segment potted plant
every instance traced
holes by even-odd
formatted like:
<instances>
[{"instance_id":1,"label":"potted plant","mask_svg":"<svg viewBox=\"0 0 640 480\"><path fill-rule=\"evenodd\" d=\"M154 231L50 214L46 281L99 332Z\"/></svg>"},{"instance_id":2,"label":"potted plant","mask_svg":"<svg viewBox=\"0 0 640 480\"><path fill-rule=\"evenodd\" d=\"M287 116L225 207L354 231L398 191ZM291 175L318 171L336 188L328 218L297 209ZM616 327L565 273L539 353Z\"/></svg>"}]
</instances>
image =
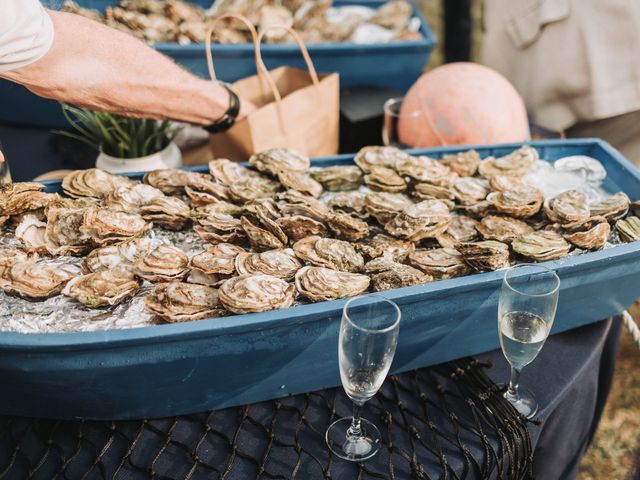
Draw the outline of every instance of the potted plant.
<instances>
[{"instance_id":1,"label":"potted plant","mask_svg":"<svg viewBox=\"0 0 640 480\"><path fill-rule=\"evenodd\" d=\"M173 141L180 129L168 120L162 121L127 117L103 112L97 112L86 109L62 104L63 114L75 131L56 131L56 133L81 141L99 151L95 167L114 173L145 171L163 168L174 168L181 165L182 159L180 150Z\"/></svg>"}]
</instances>

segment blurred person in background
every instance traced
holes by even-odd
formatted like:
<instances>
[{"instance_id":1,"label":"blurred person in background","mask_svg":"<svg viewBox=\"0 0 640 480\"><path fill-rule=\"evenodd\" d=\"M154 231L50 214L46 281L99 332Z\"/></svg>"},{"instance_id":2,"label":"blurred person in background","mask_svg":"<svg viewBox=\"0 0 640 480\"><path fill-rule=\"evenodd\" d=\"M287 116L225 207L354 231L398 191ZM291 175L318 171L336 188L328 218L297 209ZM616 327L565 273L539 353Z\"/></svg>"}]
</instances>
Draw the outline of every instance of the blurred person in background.
<instances>
[{"instance_id":1,"label":"blurred person in background","mask_svg":"<svg viewBox=\"0 0 640 480\"><path fill-rule=\"evenodd\" d=\"M570 137L601 137L609 142L635 164L640 167L640 41L640 2L635 0L485 0L485 29L482 48L482 62L506 76L514 85L523 98L532 121L544 133Z\"/></svg>"}]
</instances>

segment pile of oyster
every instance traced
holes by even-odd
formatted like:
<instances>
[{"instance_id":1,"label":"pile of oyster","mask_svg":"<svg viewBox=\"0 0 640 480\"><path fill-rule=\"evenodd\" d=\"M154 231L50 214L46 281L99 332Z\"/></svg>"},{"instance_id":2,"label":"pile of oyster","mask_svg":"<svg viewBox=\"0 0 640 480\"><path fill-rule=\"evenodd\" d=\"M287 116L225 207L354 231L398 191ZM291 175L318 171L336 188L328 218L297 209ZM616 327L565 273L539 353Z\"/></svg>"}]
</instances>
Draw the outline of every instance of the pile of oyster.
<instances>
[{"instance_id":1,"label":"pile of oyster","mask_svg":"<svg viewBox=\"0 0 640 480\"><path fill-rule=\"evenodd\" d=\"M208 28L213 18L229 14L242 15L248 18L259 32L273 26L284 25L296 29L307 43L354 41L358 43L376 43L397 40L414 40L422 37L417 31L418 24L412 20L412 6L407 0L391 0L377 9L362 6L332 7L332 0L284 0L276 2L269 0L215 0L209 10L181 0L119 0L116 6L108 7L103 16L99 11L81 7L72 0L65 0L62 7L64 11L81 15L132 35L150 44L161 42L176 42L181 44L204 43ZM250 33L240 22L225 20L221 25L217 25L213 39L216 43L235 44L253 42ZM268 31L264 36L266 43L282 43L292 41L285 29L273 29Z\"/></svg>"},{"instance_id":2,"label":"pile of oyster","mask_svg":"<svg viewBox=\"0 0 640 480\"><path fill-rule=\"evenodd\" d=\"M624 241L640 241L640 219L633 214L638 205L621 192L591 203L585 194L571 189L548 199L522 179L539 160L536 149L525 146L503 157L482 159L472 150L438 160L424 156L414 156L392 147L364 147L355 157L355 164L312 169L309 159L290 149L271 149L251 156L248 167L223 159L211 160L208 173L167 169L148 172L141 182L93 169L72 172L61 181L64 195L45 192L43 184L17 183L0 188L0 219L12 246L0 246L0 288L6 293L37 301L61 294L89 309L108 309L142 294L148 312L164 321L175 322L286 308L297 302L330 300L504 268L518 261L543 261L561 258L571 253L604 248L613 236ZM188 250L170 240L151 238L159 230L188 233L198 240ZM81 271L50 264L50 258L77 258Z\"/></svg>"}]
</instances>

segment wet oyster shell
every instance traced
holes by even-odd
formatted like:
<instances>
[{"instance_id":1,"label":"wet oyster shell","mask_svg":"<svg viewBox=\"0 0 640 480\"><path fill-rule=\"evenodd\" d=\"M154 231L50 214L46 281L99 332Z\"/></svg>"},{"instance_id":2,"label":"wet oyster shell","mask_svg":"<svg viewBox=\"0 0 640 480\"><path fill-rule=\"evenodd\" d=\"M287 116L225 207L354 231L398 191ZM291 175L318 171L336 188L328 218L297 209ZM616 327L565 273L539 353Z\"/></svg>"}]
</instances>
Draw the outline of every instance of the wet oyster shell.
<instances>
[{"instance_id":1,"label":"wet oyster shell","mask_svg":"<svg viewBox=\"0 0 640 480\"><path fill-rule=\"evenodd\" d=\"M396 163L410 159L410 155L395 147L389 146L366 146L359 150L359 151L354 158L354 162L360 167L363 172L368 173L375 167L380 167L395 168Z\"/></svg>"},{"instance_id":2,"label":"wet oyster shell","mask_svg":"<svg viewBox=\"0 0 640 480\"><path fill-rule=\"evenodd\" d=\"M153 225L167 229L177 231L184 229L190 221L191 211L189 207L184 201L179 198L175 197L162 196L154 199L141 206L140 213L144 219L153 223Z\"/></svg>"},{"instance_id":3,"label":"wet oyster shell","mask_svg":"<svg viewBox=\"0 0 640 480\"><path fill-rule=\"evenodd\" d=\"M403 178L394 171L393 169L385 167L376 167L371 168L369 173L364 176L364 181L369 188L374 191L383 191L397 193L405 191L407 189L407 185Z\"/></svg>"},{"instance_id":4,"label":"wet oyster shell","mask_svg":"<svg viewBox=\"0 0 640 480\"><path fill-rule=\"evenodd\" d=\"M293 303L295 298L295 286L281 279L270 275L259 274L255 275L243 275L231 278L223 283L219 290L219 299L223 306L230 311L240 314L265 311L290 307Z\"/></svg>"},{"instance_id":5,"label":"wet oyster shell","mask_svg":"<svg viewBox=\"0 0 640 480\"><path fill-rule=\"evenodd\" d=\"M130 214L106 208L92 207L88 207L84 212L83 223L80 228L80 232L89 237L95 245L100 246L121 241L133 237L140 236L151 229L152 224L145 221L140 215L134 214Z\"/></svg>"},{"instance_id":6,"label":"wet oyster shell","mask_svg":"<svg viewBox=\"0 0 640 480\"><path fill-rule=\"evenodd\" d=\"M506 192L512 190L518 190L528 188L528 185L523 181L521 177L506 175L495 175L489 179L489 185L492 191L499 192Z\"/></svg>"},{"instance_id":7,"label":"wet oyster shell","mask_svg":"<svg viewBox=\"0 0 640 480\"><path fill-rule=\"evenodd\" d=\"M443 247L454 247L461 242L471 242L477 239L479 235L477 229L478 221L465 215L459 215L453 214L449 225L444 233L436 237L439 244Z\"/></svg>"},{"instance_id":8,"label":"wet oyster shell","mask_svg":"<svg viewBox=\"0 0 640 480\"><path fill-rule=\"evenodd\" d=\"M444 187L450 187L458 176L454 173L447 166L436 160L426 156L414 157L411 156L396 163L395 168L399 175L409 177L418 182L428 183L434 185Z\"/></svg>"},{"instance_id":9,"label":"wet oyster shell","mask_svg":"<svg viewBox=\"0 0 640 480\"><path fill-rule=\"evenodd\" d=\"M396 263L387 270L372 275L371 280L371 286L374 291L382 291L416 285L426 283L434 279L420 270L404 264Z\"/></svg>"},{"instance_id":10,"label":"wet oyster shell","mask_svg":"<svg viewBox=\"0 0 640 480\"><path fill-rule=\"evenodd\" d=\"M589 218L591 214L587 197L585 194L575 190L568 190L544 201L544 212L551 221L562 224L585 221Z\"/></svg>"},{"instance_id":11,"label":"wet oyster shell","mask_svg":"<svg viewBox=\"0 0 640 480\"><path fill-rule=\"evenodd\" d=\"M435 279L445 279L452 278L469 274L472 271L464 261L462 254L455 249L451 248L439 248L428 250L417 250L409 256L409 263Z\"/></svg>"},{"instance_id":12,"label":"wet oyster shell","mask_svg":"<svg viewBox=\"0 0 640 480\"><path fill-rule=\"evenodd\" d=\"M25 215L16 228L15 233L15 237L20 240L28 252L45 254L49 253L47 246L46 235L46 223L39 220L33 215Z\"/></svg>"},{"instance_id":13,"label":"wet oyster shell","mask_svg":"<svg viewBox=\"0 0 640 480\"><path fill-rule=\"evenodd\" d=\"M327 191L341 191L356 190L363 182L363 172L358 166L334 166L320 169L311 170L310 174L312 178L321 184Z\"/></svg>"},{"instance_id":14,"label":"wet oyster shell","mask_svg":"<svg viewBox=\"0 0 640 480\"><path fill-rule=\"evenodd\" d=\"M74 171L66 175L62 181L62 190L69 196L75 198L86 197L101 198L108 193L113 191L121 186L130 186L137 183L126 177L115 175L99 169L91 168L92 169L78 170Z\"/></svg>"},{"instance_id":15,"label":"wet oyster shell","mask_svg":"<svg viewBox=\"0 0 640 480\"><path fill-rule=\"evenodd\" d=\"M312 236L303 239L293 244L293 250L298 258L311 264L317 266L325 267L341 271L354 272L360 271L364 265L364 259L349 242L335 239Z\"/></svg>"},{"instance_id":16,"label":"wet oyster shell","mask_svg":"<svg viewBox=\"0 0 640 480\"><path fill-rule=\"evenodd\" d=\"M291 149L283 148L273 148L252 155L249 159L249 165L253 166L258 170L276 176L279 172L284 171L304 173L309 170L310 164L309 158Z\"/></svg>"},{"instance_id":17,"label":"wet oyster shell","mask_svg":"<svg viewBox=\"0 0 640 480\"><path fill-rule=\"evenodd\" d=\"M490 191L488 181L481 178L461 177L454 182L451 191L454 196L461 204L468 205L475 204L485 199Z\"/></svg>"},{"instance_id":18,"label":"wet oyster shell","mask_svg":"<svg viewBox=\"0 0 640 480\"><path fill-rule=\"evenodd\" d=\"M390 221L403 210L414 204L411 200L404 195L385 192L375 192L367 195L365 199L365 208L370 215L376 219L379 223L383 225Z\"/></svg>"},{"instance_id":19,"label":"wet oyster shell","mask_svg":"<svg viewBox=\"0 0 640 480\"><path fill-rule=\"evenodd\" d=\"M602 249L606 244L612 228L605 217L592 217L585 221L572 224L565 232L564 238L577 247L588 250L595 250Z\"/></svg>"},{"instance_id":20,"label":"wet oyster shell","mask_svg":"<svg viewBox=\"0 0 640 480\"><path fill-rule=\"evenodd\" d=\"M523 221L510 217L499 215L489 215L482 219L477 226L477 230L485 240L495 240L506 243L510 243L515 238L523 234L532 232L533 228Z\"/></svg>"},{"instance_id":21,"label":"wet oyster shell","mask_svg":"<svg viewBox=\"0 0 640 480\"><path fill-rule=\"evenodd\" d=\"M513 240L512 245L513 250L517 253L537 261L544 261L556 259L566 256L572 247L558 232L550 230L541 230L522 235Z\"/></svg>"},{"instance_id":22,"label":"wet oyster shell","mask_svg":"<svg viewBox=\"0 0 640 480\"><path fill-rule=\"evenodd\" d=\"M216 159L209 162L209 171L215 180L226 186L230 186L239 181L245 178L251 177L256 178L264 178L258 172L248 169L236 162L231 161L227 159Z\"/></svg>"},{"instance_id":23,"label":"wet oyster shell","mask_svg":"<svg viewBox=\"0 0 640 480\"><path fill-rule=\"evenodd\" d=\"M200 237L204 242L215 244L222 242L244 242L246 239L246 234L242 228L229 230L230 231L221 231L209 226L196 225L192 228Z\"/></svg>"},{"instance_id":24,"label":"wet oyster shell","mask_svg":"<svg viewBox=\"0 0 640 480\"><path fill-rule=\"evenodd\" d=\"M275 249L279 249L285 247L288 241L288 240L282 231L282 236L276 234L266 229L257 226L253 223L244 215L240 220L243 229L247 237L252 248L257 251L262 251Z\"/></svg>"},{"instance_id":25,"label":"wet oyster shell","mask_svg":"<svg viewBox=\"0 0 640 480\"><path fill-rule=\"evenodd\" d=\"M429 183L418 183L414 185L414 189L412 195L419 200L432 199L437 199L454 204L455 196L450 187L446 187L436 186Z\"/></svg>"},{"instance_id":26,"label":"wet oyster shell","mask_svg":"<svg viewBox=\"0 0 640 480\"><path fill-rule=\"evenodd\" d=\"M154 288L145 298L145 306L147 310L153 313L165 321L173 323L219 317L228 315L227 311L220 307L218 295L218 290L207 286L178 282L156 284Z\"/></svg>"},{"instance_id":27,"label":"wet oyster shell","mask_svg":"<svg viewBox=\"0 0 640 480\"><path fill-rule=\"evenodd\" d=\"M82 269L84 273L96 273L116 269L133 269L133 263L151 249L152 243L149 238L134 238L123 242L95 249L84 258L82 264Z\"/></svg>"},{"instance_id":28,"label":"wet oyster shell","mask_svg":"<svg viewBox=\"0 0 640 480\"><path fill-rule=\"evenodd\" d=\"M325 221L332 233L339 239L351 241L357 241L368 236L369 234L369 227L367 223L360 219L341 212L332 212L326 216Z\"/></svg>"},{"instance_id":29,"label":"wet oyster shell","mask_svg":"<svg viewBox=\"0 0 640 480\"><path fill-rule=\"evenodd\" d=\"M640 240L640 218L634 216L630 216L625 219L618 220L615 225L618 232L622 240L626 242L632 242Z\"/></svg>"},{"instance_id":30,"label":"wet oyster shell","mask_svg":"<svg viewBox=\"0 0 640 480\"><path fill-rule=\"evenodd\" d=\"M278 172L277 177L281 184L287 189L295 190L305 194L307 194L317 198L323 193L323 186L305 173L301 173L293 171L287 170Z\"/></svg>"},{"instance_id":31,"label":"wet oyster shell","mask_svg":"<svg viewBox=\"0 0 640 480\"><path fill-rule=\"evenodd\" d=\"M181 279L188 273L189 260L186 254L181 250L173 245L165 244L161 244L142 255L135 261L134 265L135 275L143 279L153 282L167 282Z\"/></svg>"},{"instance_id":32,"label":"wet oyster shell","mask_svg":"<svg viewBox=\"0 0 640 480\"><path fill-rule=\"evenodd\" d=\"M21 249L12 247L4 246L0 246L0 277L5 268L15 263L21 262L25 262L29 260L34 260L38 257L33 255Z\"/></svg>"},{"instance_id":33,"label":"wet oyster shell","mask_svg":"<svg viewBox=\"0 0 640 480\"><path fill-rule=\"evenodd\" d=\"M0 186L0 216L13 216L44 208L57 201L60 197L55 194L48 193L41 191L44 187L44 185L32 182L19 182Z\"/></svg>"},{"instance_id":34,"label":"wet oyster shell","mask_svg":"<svg viewBox=\"0 0 640 480\"><path fill-rule=\"evenodd\" d=\"M33 261L23 261L14 263L2 270L0 277L0 287L4 292L35 300L40 300L48 298L58 294L63 288L66 283L73 278L72 274L61 268Z\"/></svg>"},{"instance_id":35,"label":"wet oyster shell","mask_svg":"<svg viewBox=\"0 0 640 480\"><path fill-rule=\"evenodd\" d=\"M419 203L410 205L384 225L385 231L391 235L396 237L410 240L416 242L425 238L434 238L443 233L448 228L451 218L448 207L442 201L436 200L425 200Z\"/></svg>"},{"instance_id":36,"label":"wet oyster shell","mask_svg":"<svg viewBox=\"0 0 640 480\"><path fill-rule=\"evenodd\" d=\"M499 158L489 157L481 161L478 170L483 177L488 178L498 175L522 176L530 172L539 158L538 152L532 147L526 145L509 154Z\"/></svg>"},{"instance_id":37,"label":"wet oyster shell","mask_svg":"<svg viewBox=\"0 0 640 480\"><path fill-rule=\"evenodd\" d=\"M165 194L160 190L147 184L134 184L130 185L121 186L112 191L106 193L102 199L101 204L106 207L117 210L129 213L141 214L141 206L146 204L157 198L165 197Z\"/></svg>"},{"instance_id":38,"label":"wet oyster shell","mask_svg":"<svg viewBox=\"0 0 640 480\"><path fill-rule=\"evenodd\" d=\"M300 295L314 301L319 301L332 300L347 297L355 296L365 291L369 287L370 279L367 275L339 271L321 267L311 267L307 266L302 268L296 273L295 280L296 287Z\"/></svg>"},{"instance_id":39,"label":"wet oyster shell","mask_svg":"<svg viewBox=\"0 0 640 480\"><path fill-rule=\"evenodd\" d=\"M200 271L206 274L220 274L229 275L236 272L235 261L238 254L246 252L244 248L230 243L219 243L209 247L206 250L195 255L190 260L189 267Z\"/></svg>"},{"instance_id":40,"label":"wet oyster shell","mask_svg":"<svg viewBox=\"0 0 640 480\"><path fill-rule=\"evenodd\" d=\"M481 159L479 153L475 150L467 150L469 151L459 153L452 155L446 155L441 158L441 163L449 168L461 177L472 177L477 172Z\"/></svg>"},{"instance_id":41,"label":"wet oyster shell","mask_svg":"<svg viewBox=\"0 0 640 480\"><path fill-rule=\"evenodd\" d=\"M229 188L229 194L231 199L238 202L248 202L261 199L273 197L277 193L280 188L280 184L264 177L246 177L234 182Z\"/></svg>"},{"instance_id":42,"label":"wet oyster shell","mask_svg":"<svg viewBox=\"0 0 640 480\"><path fill-rule=\"evenodd\" d=\"M49 207L47 214L47 222L45 233L47 249L51 255L84 255L89 252L92 248L89 238L85 236L81 230L84 220L84 208L69 208Z\"/></svg>"},{"instance_id":43,"label":"wet oyster shell","mask_svg":"<svg viewBox=\"0 0 640 480\"><path fill-rule=\"evenodd\" d=\"M299 269L303 266L296 256L292 249L285 249L281 250L272 250L260 253L241 253L236 256L235 261L235 268L240 275L261 274L269 275L287 280L292 280Z\"/></svg>"},{"instance_id":44,"label":"wet oyster shell","mask_svg":"<svg viewBox=\"0 0 640 480\"><path fill-rule=\"evenodd\" d=\"M544 197L540 191L532 186L523 188L501 192L492 192L487 196L487 200L492 204L493 208L499 212L516 217L527 218L532 216L539 212L543 202Z\"/></svg>"},{"instance_id":45,"label":"wet oyster shell","mask_svg":"<svg viewBox=\"0 0 640 480\"><path fill-rule=\"evenodd\" d=\"M383 234L376 234L368 243L359 243L355 245L356 249L370 259L374 259L379 257L383 257L398 262L402 262L411 254L415 251L415 245L412 241L402 240Z\"/></svg>"},{"instance_id":46,"label":"wet oyster shell","mask_svg":"<svg viewBox=\"0 0 640 480\"><path fill-rule=\"evenodd\" d=\"M369 215L365 208L365 204L366 194L358 191L351 191L349 192L342 192L334 194L327 201L327 205L334 210L359 217L360 218L365 219L369 217Z\"/></svg>"},{"instance_id":47,"label":"wet oyster shell","mask_svg":"<svg viewBox=\"0 0 640 480\"><path fill-rule=\"evenodd\" d=\"M590 206L590 214L594 216L604 216L608 221L613 222L623 217L628 213L630 206L630 201L627 195L623 192L619 192L598 202L592 203Z\"/></svg>"},{"instance_id":48,"label":"wet oyster shell","mask_svg":"<svg viewBox=\"0 0 640 480\"><path fill-rule=\"evenodd\" d=\"M75 277L68 282L62 291L63 295L70 297L88 307L93 308L116 305L121 303L136 294L139 290L142 282L135 279L131 273L127 270L109 270L98 273L92 273Z\"/></svg>"},{"instance_id":49,"label":"wet oyster shell","mask_svg":"<svg viewBox=\"0 0 640 480\"><path fill-rule=\"evenodd\" d=\"M325 224L312 218L300 215L295 215L291 216L281 217L276 220L277 224L291 241L295 242L308 236L315 235L322 237L328 236L329 230Z\"/></svg>"},{"instance_id":50,"label":"wet oyster shell","mask_svg":"<svg viewBox=\"0 0 640 480\"><path fill-rule=\"evenodd\" d=\"M509 246L501 242L490 240L476 242L466 243L461 244L456 248L461 254L466 264L476 271L494 270L509 267Z\"/></svg>"},{"instance_id":51,"label":"wet oyster shell","mask_svg":"<svg viewBox=\"0 0 640 480\"><path fill-rule=\"evenodd\" d=\"M178 195L182 194L187 186L196 191L207 193L221 200L229 200L229 192L226 186L215 183L210 176L202 173L177 169L160 169L146 173L143 178L143 182L160 190L167 195Z\"/></svg>"}]
</instances>

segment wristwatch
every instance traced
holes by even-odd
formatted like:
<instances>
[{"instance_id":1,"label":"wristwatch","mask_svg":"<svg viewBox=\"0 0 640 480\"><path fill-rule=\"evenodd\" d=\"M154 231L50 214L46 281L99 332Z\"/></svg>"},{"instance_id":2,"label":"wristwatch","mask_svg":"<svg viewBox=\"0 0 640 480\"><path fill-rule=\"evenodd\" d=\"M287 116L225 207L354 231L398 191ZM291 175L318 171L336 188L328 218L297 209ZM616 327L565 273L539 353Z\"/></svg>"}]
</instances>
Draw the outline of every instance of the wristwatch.
<instances>
[{"instance_id":1,"label":"wristwatch","mask_svg":"<svg viewBox=\"0 0 640 480\"><path fill-rule=\"evenodd\" d=\"M223 82L218 82L219 85L226 89L229 94L229 107L222 117L211 124L203 127L203 128L211 133L220 133L226 131L234 125L240 109L240 102L238 97L228 84Z\"/></svg>"}]
</instances>

